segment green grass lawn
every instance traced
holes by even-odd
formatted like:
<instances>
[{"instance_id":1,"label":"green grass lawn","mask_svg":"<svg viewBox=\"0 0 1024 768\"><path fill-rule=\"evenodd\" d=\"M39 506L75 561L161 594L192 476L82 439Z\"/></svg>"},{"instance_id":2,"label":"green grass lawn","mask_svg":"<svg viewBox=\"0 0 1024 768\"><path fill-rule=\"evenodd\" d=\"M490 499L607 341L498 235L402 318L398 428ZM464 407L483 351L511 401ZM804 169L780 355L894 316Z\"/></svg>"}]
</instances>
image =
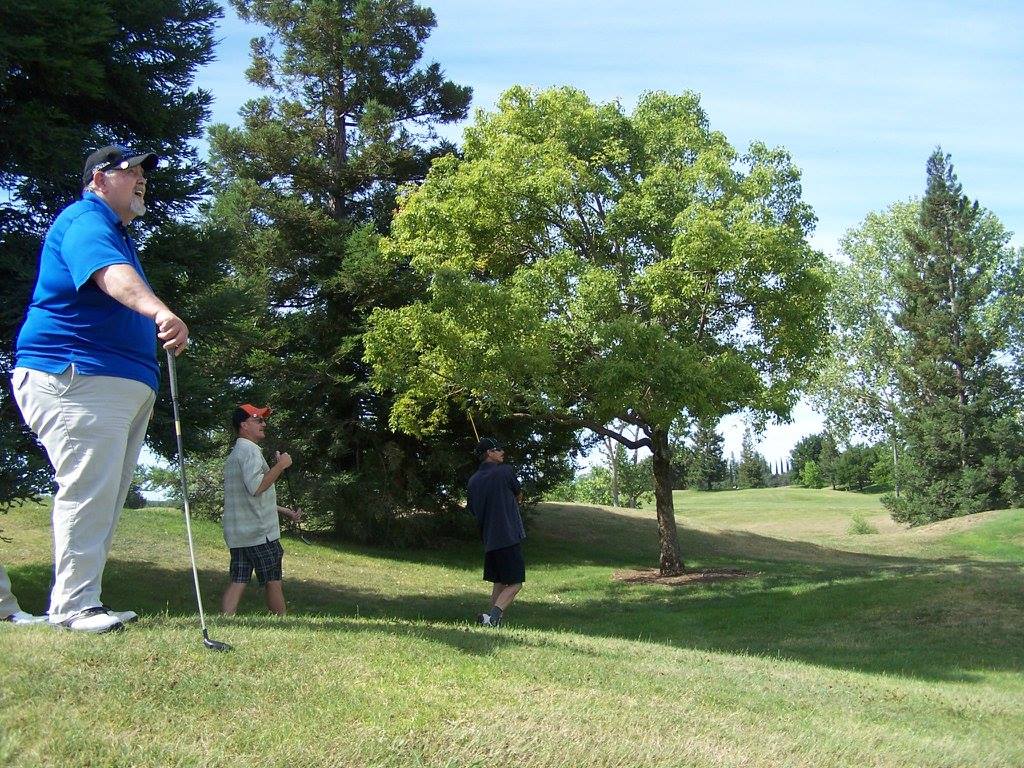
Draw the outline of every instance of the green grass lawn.
<instances>
[{"instance_id":1,"label":"green grass lawn","mask_svg":"<svg viewBox=\"0 0 1024 768\"><path fill-rule=\"evenodd\" d=\"M795 488L676 495L681 541L688 567L739 567L751 578L671 587L613 581L612 573L656 564L657 532L653 511L550 504L539 506L527 541L528 583L498 632L472 626L471 617L486 606L478 545L459 542L437 550L395 550L286 541L285 588L292 612L284 620L266 616L254 585L232 620L215 615L228 561L218 526L199 520L193 528L212 636L236 646L228 655L202 648L180 513L167 510L126 511L106 573L104 599L115 607L137 609L143 618L123 633L85 637L39 628L0 627L0 764L23 766L596 766L1024 766L1024 511L995 512L906 531L889 522L876 496ZM25 609L43 610L50 571L47 510L29 505L0 519L10 541L0 550ZM849 534L854 515L871 522L878 534Z\"/></svg>"}]
</instances>

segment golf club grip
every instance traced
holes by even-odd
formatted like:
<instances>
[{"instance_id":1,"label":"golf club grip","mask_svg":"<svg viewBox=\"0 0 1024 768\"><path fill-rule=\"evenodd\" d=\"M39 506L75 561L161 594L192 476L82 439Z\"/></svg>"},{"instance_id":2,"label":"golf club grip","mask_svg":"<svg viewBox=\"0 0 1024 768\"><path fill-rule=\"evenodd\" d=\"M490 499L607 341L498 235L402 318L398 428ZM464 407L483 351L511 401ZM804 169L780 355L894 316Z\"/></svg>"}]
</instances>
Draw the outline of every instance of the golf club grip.
<instances>
[{"instance_id":1,"label":"golf club grip","mask_svg":"<svg viewBox=\"0 0 1024 768\"><path fill-rule=\"evenodd\" d=\"M177 385L175 363L175 359L174 355L170 349L165 350L166 354L169 372L169 377L172 400L175 410L175 414L177 417Z\"/></svg>"}]
</instances>

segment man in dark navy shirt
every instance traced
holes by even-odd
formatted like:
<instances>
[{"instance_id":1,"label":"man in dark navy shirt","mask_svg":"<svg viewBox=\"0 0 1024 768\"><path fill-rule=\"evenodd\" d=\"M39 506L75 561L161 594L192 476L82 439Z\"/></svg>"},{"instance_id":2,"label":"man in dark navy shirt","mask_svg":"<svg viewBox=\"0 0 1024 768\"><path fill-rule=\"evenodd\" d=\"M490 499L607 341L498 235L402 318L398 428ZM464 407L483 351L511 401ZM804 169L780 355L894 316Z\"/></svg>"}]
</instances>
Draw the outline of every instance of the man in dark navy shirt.
<instances>
[{"instance_id":1,"label":"man in dark navy shirt","mask_svg":"<svg viewBox=\"0 0 1024 768\"><path fill-rule=\"evenodd\" d=\"M518 505L522 500L522 489L511 468L504 464L504 447L494 438L482 438L476 448L476 455L483 461L468 483L468 509L475 517L485 549L483 580L493 582L490 612L478 614L478 623L485 626L499 626L504 612L516 597L525 580L525 566L521 543L526 536Z\"/></svg>"}]
</instances>

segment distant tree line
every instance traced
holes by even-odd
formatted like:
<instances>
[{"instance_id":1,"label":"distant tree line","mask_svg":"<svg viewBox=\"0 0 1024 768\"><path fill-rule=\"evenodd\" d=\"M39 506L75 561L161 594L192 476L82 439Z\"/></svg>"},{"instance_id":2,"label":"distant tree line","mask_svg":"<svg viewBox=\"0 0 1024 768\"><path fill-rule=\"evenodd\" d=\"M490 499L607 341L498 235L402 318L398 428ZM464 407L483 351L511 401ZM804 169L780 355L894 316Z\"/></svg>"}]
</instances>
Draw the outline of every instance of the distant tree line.
<instances>
[{"instance_id":1,"label":"distant tree line","mask_svg":"<svg viewBox=\"0 0 1024 768\"><path fill-rule=\"evenodd\" d=\"M797 443L786 461L770 462L754 448L755 433L750 429L745 430L739 459L723 457L723 440L712 421L707 420L702 424L698 423L689 435L673 443L672 477L673 489L707 491L793 486L859 491L884 491L893 489L893 467L892 454L887 445L853 445L841 450L827 432L806 437ZM651 502L650 458L622 452L613 461L603 454L601 462L548 490L545 495L548 499L629 507L643 506Z\"/></svg>"}]
</instances>

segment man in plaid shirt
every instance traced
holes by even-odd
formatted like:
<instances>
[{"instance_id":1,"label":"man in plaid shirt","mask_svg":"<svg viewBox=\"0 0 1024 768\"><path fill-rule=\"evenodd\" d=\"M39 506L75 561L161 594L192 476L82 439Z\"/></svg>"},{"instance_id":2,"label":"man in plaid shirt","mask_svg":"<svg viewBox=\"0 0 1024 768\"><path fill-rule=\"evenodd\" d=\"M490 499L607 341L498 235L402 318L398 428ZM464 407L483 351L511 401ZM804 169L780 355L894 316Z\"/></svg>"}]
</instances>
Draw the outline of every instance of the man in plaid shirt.
<instances>
[{"instance_id":1,"label":"man in plaid shirt","mask_svg":"<svg viewBox=\"0 0 1024 768\"><path fill-rule=\"evenodd\" d=\"M259 583L265 588L266 603L270 611L278 615L285 615L286 607L282 585L282 566L283 552L278 515L285 515L297 523L301 518L301 511L278 506L274 483L293 462L288 453L277 452L274 467L268 465L258 445L265 439L266 420L272 410L268 407L260 408L245 403L236 409L232 417L232 424L238 438L225 464L224 475L224 539L231 552L230 574L232 580L222 598L222 613L233 616L254 570Z\"/></svg>"}]
</instances>

